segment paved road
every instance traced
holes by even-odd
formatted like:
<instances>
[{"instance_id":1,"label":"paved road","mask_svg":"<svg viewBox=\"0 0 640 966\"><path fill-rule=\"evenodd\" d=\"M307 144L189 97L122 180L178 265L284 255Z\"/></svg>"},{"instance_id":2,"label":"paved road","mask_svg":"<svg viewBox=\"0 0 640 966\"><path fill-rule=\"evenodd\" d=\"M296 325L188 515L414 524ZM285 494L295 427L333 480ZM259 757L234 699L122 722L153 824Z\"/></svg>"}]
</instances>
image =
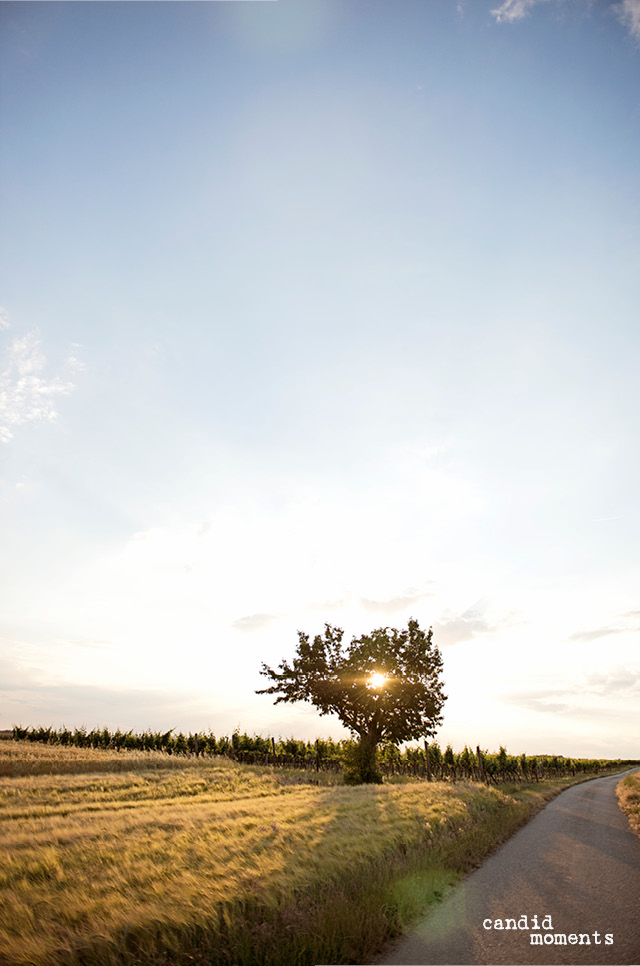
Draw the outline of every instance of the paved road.
<instances>
[{"instance_id":1,"label":"paved road","mask_svg":"<svg viewBox=\"0 0 640 966\"><path fill-rule=\"evenodd\" d=\"M612 776L573 786L559 795L468 878L412 932L389 946L375 962L382 964L493 964L581 964L623 966L640 966L640 840L631 831L617 803L615 788L621 776ZM554 936L553 945L531 945L531 935ZM513 919L522 928L495 929L495 920ZM559 933L567 936L567 945L559 945L554 937ZM533 929L535 915L541 929Z\"/></svg>"}]
</instances>

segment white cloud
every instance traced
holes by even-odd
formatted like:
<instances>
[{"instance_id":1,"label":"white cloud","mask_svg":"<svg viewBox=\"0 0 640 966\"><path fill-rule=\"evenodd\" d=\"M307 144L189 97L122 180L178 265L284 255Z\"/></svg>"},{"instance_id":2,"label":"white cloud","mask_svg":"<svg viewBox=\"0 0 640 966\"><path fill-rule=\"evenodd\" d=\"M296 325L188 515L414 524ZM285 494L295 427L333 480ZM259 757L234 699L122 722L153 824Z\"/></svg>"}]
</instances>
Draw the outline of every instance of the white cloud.
<instances>
[{"instance_id":1,"label":"white cloud","mask_svg":"<svg viewBox=\"0 0 640 966\"><path fill-rule=\"evenodd\" d=\"M265 613L258 613L245 616L233 622L231 626L236 629L242 631L259 631L270 625L275 620L277 620L278 615Z\"/></svg>"},{"instance_id":2,"label":"white cloud","mask_svg":"<svg viewBox=\"0 0 640 966\"><path fill-rule=\"evenodd\" d=\"M632 669L626 666L618 665L606 670L597 670L585 671L581 677L563 687L512 692L502 697L504 703L517 705L535 712L552 713L569 712L578 717L591 714L596 710L600 716L613 715L623 711L623 703L628 704L630 708L635 706L640 688L640 675L637 669Z\"/></svg>"},{"instance_id":3,"label":"white cloud","mask_svg":"<svg viewBox=\"0 0 640 966\"><path fill-rule=\"evenodd\" d=\"M640 629L637 623L637 619L640 615L639 611L629 611L624 613L618 618L616 623L610 623L598 626L588 630L576 631L569 636L568 640L572 641L587 642L595 641L612 635L616 635L634 633L638 633ZM633 620L633 625L620 626L620 620L627 621L629 618Z\"/></svg>"},{"instance_id":4,"label":"white cloud","mask_svg":"<svg viewBox=\"0 0 640 966\"><path fill-rule=\"evenodd\" d=\"M35 669L20 667L0 657L0 695L3 712L3 727L9 728L15 725L69 727L117 727L142 731L148 728L163 730L172 726L178 730L213 730L219 735L232 729L233 723L228 716L220 712L206 687L186 690L175 687L165 689L119 686L83 685L60 680L49 680Z\"/></svg>"},{"instance_id":5,"label":"white cloud","mask_svg":"<svg viewBox=\"0 0 640 966\"><path fill-rule=\"evenodd\" d=\"M621 0L621 2L614 4L614 12L619 20L629 31L636 40L640 41L640 0Z\"/></svg>"},{"instance_id":6,"label":"white cloud","mask_svg":"<svg viewBox=\"0 0 640 966\"><path fill-rule=\"evenodd\" d=\"M48 377L45 373L47 362L37 332L31 332L23 337L14 338L6 353L4 370L0 373L0 441L7 442L13 438L15 427L28 423L51 422L57 418L56 398L71 393L75 387L69 376L84 368L75 355L71 355L67 360L62 375ZM0 328L9 328L6 318L0 313Z\"/></svg>"},{"instance_id":7,"label":"white cloud","mask_svg":"<svg viewBox=\"0 0 640 966\"><path fill-rule=\"evenodd\" d=\"M8 329L10 327L10 323L8 319L7 314L4 308L0 305L0 331Z\"/></svg>"},{"instance_id":8,"label":"white cloud","mask_svg":"<svg viewBox=\"0 0 640 966\"><path fill-rule=\"evenodd\" d=\"M434 624L434 639L438 645L446 646L468 641L478 636L484 636L497 633L505 629L512 627L519 622L513 614L501 613L492 614L490 618L486 615L487 606L483 600L467 609L461 614L451 617L447 616L442 620Z\"/></svg>"},{"instance_id":9,"label":"white cloud","mask_svg":"<svg viewBox=\"0 0 640 966\"><path fill-rule=\"evenodd\" d=\"M419 591L411 587L406 593L389 599L377 600L366 598L362 598L360 603L366 612L379 613L387 615L402 611L409 609L415 604L433 596L433 591Z\"/></svg>"},{"instance_id":10,"label":"white cloud","mask_svg":"<svg viewBox=\"0 0 640 966\"><path fill-rule=\"evenodd\" d=\"M550 0L505 0L500 6L490 11L498 23L513 23L524 19L534 7L542 3L550 2ZM620 0L612 5L610 9L622 25L627 28L632 37L640 42L640 0ZM556 3L564 3L566 0L556 0Z\"/></svg>"},{"instance_id":11,"label":"white cloud","mask_svg":"<svg viewBox=\"0 0 640 966\"><path fill-rule=\"evenodd\" d=\"M618 666L604 672L600 670L590 672L586 676L585 689L593 693L603 695L615 695L635 693L640 693L640 670L633 670L624 666Z\"/></svg>"},{"instance_id":12,"label":"white cloud","mask_svg":"<svg viewBox=\"0 0 640 966\"><path fill-rule=\"evenodd\" d=\"M625 633L627 631L623 628L609 627L601 627L593 630L576 632L570 635L569 640L574 641L592 641L615 634Z\"/></svg>"},{"instance_id":13,"label":"white cloud","mask_svg":"<svg viewBox=\"0 0 640 966\"><path fill-rule=\"evenodd\" d=\"M47 613L47 626L34 622L31 635L43 668L52 662L46 651L53 638L62 640L55 657L56 668L75 684L117 686L125 656L128 684L162 687L193 677L193 668L220 676L223 664L229 677L246 680L247 667L256 669L272 648L278 658L282 641L295 643L297 628L319 632L325 620L345 628L347 636L383 624L401 624L412 615L427 627L447 605L458 615L464 610L437 591L441 577L440 556L458 558L457 545L479 511L477 493L445 467L431 466L432 457L403 452L389 462L384 479L353 490L342 485L320 486L314 479L291 481L263 479L259 493L241 491L213 502L204 514L177 515L83 557L79 565L47 579L42 591L40 614ZM108 649L69 647L68 641L95 641L97 631L114 644ZM176 670L171 659L179 640L183 670ZM466 595L457 565L454 596Z\"/></svg>"},{"instance_id":14,"label":"white cloud","mask_svg":"<svg viewBox=\"0 0 640 966\"><path fill-rule=\"evenodd\" d=\"M497 8L490 11L499 23L504 22L511 23L522 19L529 13L530 9L540 2L547 2L547 0L507 0Z\"/></svg>"},{"instance_id":15,"label":"white cloud","mask_svg":"<svg viewBox=\"0 0 640 966\"><path fill-rule=\"evenodd\" d=\"M543 713L558 714L573 711L573 706L563 701L553 700L559 697L566 697L567 692L550 690L516 692L503 696L502 701L507 704L516 705L520 708Z\"/></svg>"},{"instance_id":16,"label":"white cloud","mask_svg":"<svg viewBox=\"0 0 640 966\"><path fill-rule=\"evenodd\" d=\"M479 617L472 617L462 616L434 624L434 637L437 643L443 646L450 645L469 640L479 634L491 633L495 628L486 621Z\"/></svg>"}]
</instances>

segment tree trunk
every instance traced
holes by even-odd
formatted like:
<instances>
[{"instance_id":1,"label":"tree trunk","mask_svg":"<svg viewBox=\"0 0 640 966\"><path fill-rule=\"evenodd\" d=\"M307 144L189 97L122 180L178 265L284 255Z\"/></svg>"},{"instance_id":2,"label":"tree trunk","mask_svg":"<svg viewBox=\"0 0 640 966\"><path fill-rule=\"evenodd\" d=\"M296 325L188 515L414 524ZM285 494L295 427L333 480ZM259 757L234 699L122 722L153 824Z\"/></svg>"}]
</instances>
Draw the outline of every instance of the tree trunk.
<instances>
[{"instance_id":1,"label":"tree trunk","mask_svg":"<svg viewBox=\"0 0 640 966\"><path fill-rule=\"evenodd\" d=\"M377 747L379 739L375 733L365 732L360 734L357 742L345 756L344 776L346 784L382 783L382 774L376 769Z\"/></svg>"}]
</instances>

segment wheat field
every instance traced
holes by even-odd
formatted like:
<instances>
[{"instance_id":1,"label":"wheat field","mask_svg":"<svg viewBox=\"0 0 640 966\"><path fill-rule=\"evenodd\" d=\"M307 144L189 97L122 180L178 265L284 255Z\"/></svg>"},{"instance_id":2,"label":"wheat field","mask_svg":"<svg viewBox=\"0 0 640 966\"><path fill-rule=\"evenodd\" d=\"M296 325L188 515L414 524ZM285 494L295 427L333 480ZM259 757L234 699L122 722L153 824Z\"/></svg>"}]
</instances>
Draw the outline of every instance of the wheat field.
<instances>
[{"instance_id":1,"label":"wheat field","mask_svg":"<svg viewBox=\"0 0 640 966\"><path fill-rule=\"evenodd\" d=\"M109 966L113 964L187 964L359 962L413 915L529 816L551 792L527 789L508 791L471 784L412 782L374 786L315 785L295 777L222 759L182 759L150 753L124 754L44 746L35 752L17 742L2 742L0 749L0 811L2 862L0 868L0 962L9 966Z\"/></svg>"}]
</instances>

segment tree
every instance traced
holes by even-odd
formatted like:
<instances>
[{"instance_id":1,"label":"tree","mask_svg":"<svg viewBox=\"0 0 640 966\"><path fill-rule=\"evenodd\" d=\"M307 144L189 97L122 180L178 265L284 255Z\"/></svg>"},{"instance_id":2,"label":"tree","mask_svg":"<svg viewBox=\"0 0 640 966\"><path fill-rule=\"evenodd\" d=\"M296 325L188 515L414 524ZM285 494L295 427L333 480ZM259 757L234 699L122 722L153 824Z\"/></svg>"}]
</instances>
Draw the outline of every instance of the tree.
<instances>
[{"instance_id":1,"label":"tree","mask_svg":"<svg viewBox=\"0 0 640 966\"><path fill-rule=\"evenodd\" d=\"M347 648L342 646L343 630L325 623L324 636L318 635L311 642L308 634L298 631L299 643L291 665L283 659L277 671L262 663L261 673L274 683L256 694L278 694L275 703L305 701L312 703L322 715L335 714L358 739L347 763L345 778L352 783L380 781L375 765L377 744L382 740L395 744L432 736L442 720L441 711L446 699L441 680L442 656L432 641L432 629L423 632L416 620L410 619L407 629L380 628L351 641Z\"/></svg>"}]
</instances>

